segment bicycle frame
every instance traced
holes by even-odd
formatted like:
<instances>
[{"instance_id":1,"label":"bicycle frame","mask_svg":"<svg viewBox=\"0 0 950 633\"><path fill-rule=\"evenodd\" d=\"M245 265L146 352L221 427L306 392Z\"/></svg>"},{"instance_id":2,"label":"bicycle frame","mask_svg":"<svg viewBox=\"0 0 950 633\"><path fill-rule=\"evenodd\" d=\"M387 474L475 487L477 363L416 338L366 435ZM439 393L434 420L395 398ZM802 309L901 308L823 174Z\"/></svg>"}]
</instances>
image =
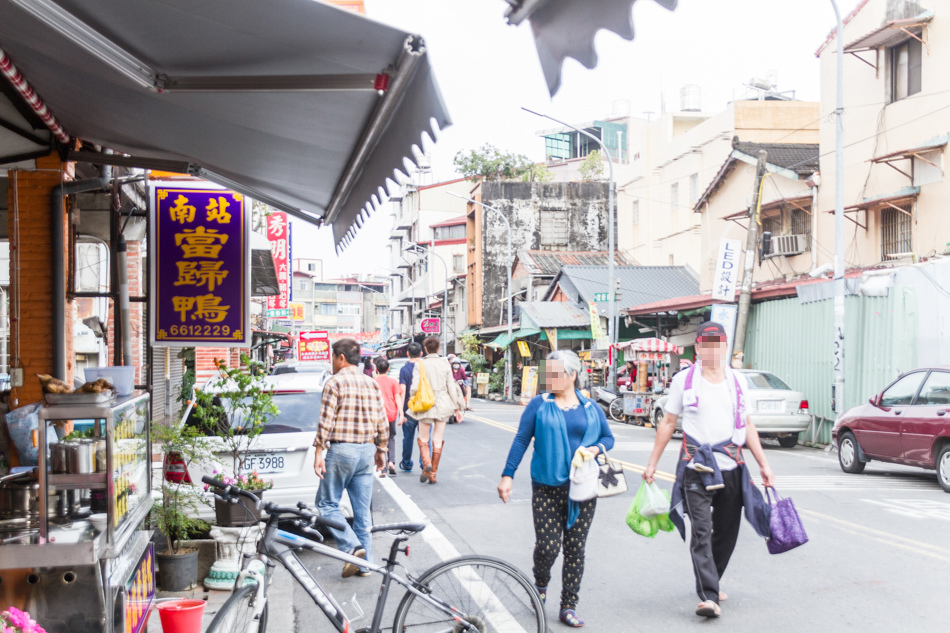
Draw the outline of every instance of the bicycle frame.
<instances>
[{"instance_id":1,"label":"bicycle frame","mask_svg":"<svg viewBox=\"0 0 950 633\"><path fill-rule=\"evenodd\" d=\"M338 632L350 633L350 623L342 609L330 594L321 587L299 560L296 550L304 549L381 574L383 578L369 633L379 633L382 622L383 614L393 580L421 599L467 627L467 623L460 618L456 609L424 592L417 589L413 580L403 578L395 573L397 554L407 550L399 546L410 539L405 536L395 536L385 565L374 564L308 538L287 532L278 528L276 519L268 520L265 533L259 545L257 558L268 566L270 558L276 559L305 590L316 605L320 608ZM240 588L248 575L261 575L257 572L246 568L240 573L235 586ZM264 607L259 599L251 626L256 626ZM265 583L258 579L257 595L260 599L266 592Z\"/></svg>"}]
</instances>

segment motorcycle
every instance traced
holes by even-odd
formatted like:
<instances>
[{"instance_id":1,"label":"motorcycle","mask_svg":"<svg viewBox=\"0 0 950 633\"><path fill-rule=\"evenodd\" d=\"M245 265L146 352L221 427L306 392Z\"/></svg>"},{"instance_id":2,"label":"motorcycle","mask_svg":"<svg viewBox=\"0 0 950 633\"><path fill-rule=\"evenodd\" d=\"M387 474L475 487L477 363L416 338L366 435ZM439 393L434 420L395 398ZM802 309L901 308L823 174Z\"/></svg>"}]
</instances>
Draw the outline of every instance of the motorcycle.
<instances>
[{"instance_id":1,"label":"motorcycle","mask_svg":"<svg viewBox=\"0 0 950 633\"><path fill-rule=\"evenodd\" d=\"M627 422L627 419L623 412L623 396L618 392L614 391L602 386L598 386L594 388L594 399L605 411L608 416L615 421L620 422Z\"/></svg>"}]
</instances>

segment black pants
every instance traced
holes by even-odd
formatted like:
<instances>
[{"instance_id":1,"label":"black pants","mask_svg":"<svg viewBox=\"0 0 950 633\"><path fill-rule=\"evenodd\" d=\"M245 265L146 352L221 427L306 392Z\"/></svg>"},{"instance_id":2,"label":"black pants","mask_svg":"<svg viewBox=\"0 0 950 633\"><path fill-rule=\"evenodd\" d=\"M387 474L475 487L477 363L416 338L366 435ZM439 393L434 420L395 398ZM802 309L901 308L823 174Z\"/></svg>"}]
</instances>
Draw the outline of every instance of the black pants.
<instances>
[{"instance_id":1,"label":"black pants","mask_svg":"<svg viewBox=\"0 0 950 633\"><path fill-rule=\"evenodd\" d=\"M684 478L684 509L690 518L691 534L690 549L696 582L697 593L701 600L719 602L719 583L729 562L737 541L743 509L741 469L722 471L724 488L711 491L706 490L698 473L687 468Z\"/></svg>"},{"instance_id":2,"label":"black pants","mask_svg":"<svg viewBox=\"0 0 950 633\"><path fill-rule=\"evenodd\" d=\"M568 514L568 487L552 487L534 484L533 488L532 505L536 540L533 571L536 585L543 588L548 586L551 576L551 569L559 553L563 541L564 557L562 571L561 609L576 609L583 572L586 542L596 506L596 498L580 503L580 513L571 529L566 529Z\"/></svg>"}]
</instances>

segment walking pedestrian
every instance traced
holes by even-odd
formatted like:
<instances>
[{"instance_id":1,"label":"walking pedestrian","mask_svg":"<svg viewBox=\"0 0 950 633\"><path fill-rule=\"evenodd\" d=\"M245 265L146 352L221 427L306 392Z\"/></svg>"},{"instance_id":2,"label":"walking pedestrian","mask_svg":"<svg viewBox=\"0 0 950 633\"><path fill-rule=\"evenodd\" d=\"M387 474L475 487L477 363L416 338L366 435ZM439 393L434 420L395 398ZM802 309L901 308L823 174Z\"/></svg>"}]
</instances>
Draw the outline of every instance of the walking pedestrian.
<instances>
[{"instance_id":1,"label":"walking pedestrian","mask_svg":"<svg viewBox=\"0 0 950 633\"><path fill-rule=\"evenodd\" d=\"M409 361L400 369L399 380L402 396L402 409L404 421L402 428L403 441L402 456L399 467L405 472L412 472L413 465L412 458L413 447L415 443L415 437L418 426L418 422L408 408L415 364L421 361L422 347L419 343L413 342L407 346L407 356ZM422 469L423 463L420 455L419 462Z\"/></svg>"},{"instance_id":2,"label":"walking pedestrian","mask_svg":"<svg viewBox=\"0 0 950 633\"><path fill-rule=\"evenodd\" d=\"M341 339L332 344L332 364L333 374L324 385L318 430L314 444L317 448L314 469L321 481L315 501L321 516L347 526L345 530L329 528L339 549L373 563L371 501L372 497L374 464L381 469L385 464L385 454L388 449L389 426L382 396L377 383L359 371L360 347L354 339ZM352 529L347 525L339 505L344 490L348 493L354 516ZM369 575L368 569L362 569L345 562L342 576Z\"/></svg>"},{"instance_id":3,"label":"walking pedestrian","mask_svg":"<svg viewBox=\"0 0 950 633\"><path fill-rule=\"evenodd\" d=\"M774 476L764 453L754 424L747 418L745 393L748 388L743 376L727 366L728 341L723 325L706 321L700 326L697 336L698 362L686 371L681 371L673 377L663 419L657 432L654 448L642 477L648 483L653 483L658 462L675 429L678 416L683 415L683 441L672 494L670 518L685 539L684 514L689 516L691 529L690 550L698 595L701 601L696 610L697 616L718 617L721 613L720 603L728 597L720 590L720 583L736 544L744 507L746 517L760 536L769 537L770 508L749 475L742 449L746 445L758 463L763 485L774 486Z\"/></svg>"},{"instance_id":4,"label":"walking pedestrian","mask_svg":"<svg viewBox=\"0 0 950 633\"><path fill-rule=\"evenodd\" d=\"M370 378L374 378L376 373L374 365L372 359L368 358L363 359L363 373Z\"/></svg>"},{"instance_id":5,"label":"walking pedestrian","mask_svg":"<svg viewBox=\"0 0 950 633\"><path fill-rule=\"evenodd\" d=\"M531 466L532 494L532 511L536 537L533 573L542 601L546 600L552 567L563 544L562 587L560 597L559 619L572 628L582 627L585 623L577 617L576 609L585 561L585 545L596 507L596 498L580 502L568 499L571 463L578 465L613 447L614 439L602 409L578 391L581 363L576 354L568 350L559 350L548 354L543 383L551 390L531 399L523 413L497 490L502 501L508 503L513 485L513 477L532 439L535 443Z\"/></svg>"},{"instance_id":6,"label":"walking pedestrian","mask_svg":"<svg viewBox=\"0 0 950 633\"><path fill-rule=\"evenodd\" d=\"M462 390L464 397L465 411L473 411L470 405L471 397L471 384L466 372L459 359L453 355L449 357L452 369L453 377L459 385Z\"/></svg>"},{"instance_id":7,"label":"walking pedestrian","mask_svg":"<svg viewBox=\"0 0 950 633\"><path fill-rule=\"evenodd\" d=\"M435 404L428 410L418 413L419 433L418 443L423 464L423 470L419 482L437 484L437 474L444 447L443 435L447 420L453 415L457 422L461 422L464 398L458 385L453 378L451 368L445 358L439 356L440 341L438 337L431 336L423 339L423 345L426 355L414 369L410 395L414 395L418 389L421 377L420 368L424 368L428 380L435 396ZM431 456L429 442L431 432L432 441Z\"/></svg>"},{"instance_id":8,"label":"walking pedestrian","mask_svg":"<svg viewBox=\"0 0 950 633\"><path fill-rule=\"evenodd\" d=\"M395 464L396 460L396 428L403 424L402 412L403 392L401 385L397 380L389 376L390 362L384 357L379 357L374 361L377 372L375 379L380 388L389 424L388 461L388 467L381 470L381 476L386 476L387 470L389 475L396 476Z\"/></svg>"}]
</instances>

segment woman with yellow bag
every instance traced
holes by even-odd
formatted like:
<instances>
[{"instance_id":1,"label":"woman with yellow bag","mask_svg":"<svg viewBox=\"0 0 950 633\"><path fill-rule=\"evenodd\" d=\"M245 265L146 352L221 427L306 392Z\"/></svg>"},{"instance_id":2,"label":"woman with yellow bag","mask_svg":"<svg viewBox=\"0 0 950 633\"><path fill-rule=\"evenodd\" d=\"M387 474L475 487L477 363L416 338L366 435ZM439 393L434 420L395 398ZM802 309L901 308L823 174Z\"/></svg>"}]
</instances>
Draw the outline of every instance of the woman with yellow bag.
<instances>
[{"instance_id":1,"label":"woman with yellow bag","mask_svg":"<svg viewBox=\"0 0 950 633\"><path fill-rule=\"evenodd\" d=\"M437 484L437 474L444 447L443 435L447 420L453 415L460 422L464 405L464 397L457 383L453 377L451 368L446 359L438 355L440 341L438 337L428 337L422 341L426 353L421 362L415 363L408 407L419 424L419 436L417 440L423 463L423 471L419 482ZM430 430L432 435L432 451L430 456L429 449Z\"/></svg>"}]
</instances>

